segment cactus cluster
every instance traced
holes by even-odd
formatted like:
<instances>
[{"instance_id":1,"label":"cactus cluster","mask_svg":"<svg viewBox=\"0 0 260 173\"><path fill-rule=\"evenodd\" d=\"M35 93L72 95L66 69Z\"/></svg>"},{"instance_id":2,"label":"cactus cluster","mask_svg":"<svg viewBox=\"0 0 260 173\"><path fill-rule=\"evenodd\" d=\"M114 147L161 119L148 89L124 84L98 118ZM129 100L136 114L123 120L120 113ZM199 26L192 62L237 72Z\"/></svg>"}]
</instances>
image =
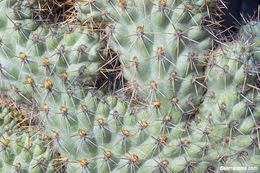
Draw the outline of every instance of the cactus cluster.
<instances>
[{"instance_id":1,"label":"cactus cluster","mask_svg":"<svg viewBox=\"0 0 260 173\"><path fill-rule=\"evenodd\" d=\"M260 170L260 93L260 45L260 25L258 21L251 21L241 28L241 32L230 41L225 42L214 35L212 23L216 22L215 15L221 12L221 5L225 4L219 0L80 0L1 0L0 5L0 167L0 173L10 172L19 173L71 173L76 172L89 173L198 173L225 172L221 169L230 168L227 172L232 172L232 168L241 167L256 172Z\"/></svg>"}]
</instances>

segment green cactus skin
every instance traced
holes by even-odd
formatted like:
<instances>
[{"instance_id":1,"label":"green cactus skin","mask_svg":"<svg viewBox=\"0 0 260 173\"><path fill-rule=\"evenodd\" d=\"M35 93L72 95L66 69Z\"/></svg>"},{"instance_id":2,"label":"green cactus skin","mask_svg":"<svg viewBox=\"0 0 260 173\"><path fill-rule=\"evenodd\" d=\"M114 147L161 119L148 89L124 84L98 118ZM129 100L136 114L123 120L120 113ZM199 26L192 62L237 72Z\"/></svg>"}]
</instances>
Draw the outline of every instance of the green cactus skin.
<instances>
[{"instance_id":1,"label":"green cactus skin","mask_svg":"<svg viewBox=\"0 0 260 173\"><path fill-rule=\"evenodd\" d=\"M202 24L205 17L210 17L216 1L184 1L180 0L170 1L135 1L112 1L92 0L78 3L79 19L85 26L70 25L54 31L49 27L38 26L28 18L26 7L24 17L13 13L9 19L0 17L0 32L9 35L0 39L1 79L0 90L4 90L13 100L12 104L23 100L38 111L32 117L40 120L36 126L29 124L30 129L39 129L38 133L15 128L17 122L9 114L10 110L1 107L1 149L0 172L12 171L34 173L46 172L51 173L65 172L70 173L78 172L97 173L180 173L206 173L219 171L221 166L252 166L259 167L259 101L259 59L257 58L258 38L254 31L249 31L255 38L241 37L231 43L226 43L215 50L210 51L212 40ZM103 51L108 45L120 54L120 60L123 69L122 73L128 83L121 92L104 95L101 90L94 90L88 86L92 80L88 78L90 74L95 75L100 66ZM99 35L87 29L94 30L100 22L112 22L103 31L108 40L101 44ZM43 156L47 161L45 171L38 163ZM15 5L17 1L0 1L9 7ZM13 21L21 23L20 31L14 29ZM131 99L126 98L129 87ZM29 146L30 150L23 150Z\"/></svg>"},{"instance_id":2,"label":"green cactus skin","mask_svg":"<svg viewBox=\"0 0 260 173\"><path fill-rule=\"evenodd\" d=\"M0 143L1 153L0 151L1 161L0 172L9 172L34 173L43 173L47 172L54 171L54 168L51 162L53 158L47 148L43 141L38 138L37 134L30 133L31 130L27 131L25 130L21 130L20 125L21 127L21 120L23 120L19 112L5 106L0 107L1 123L1 145Z\"/></svg>"},{"instance_id":3,"label":"green cactus skin","mask_svg":"<svg viewBox=\"0 0 260 173\"><path fill-rule=\"evenodd\" d=\"M106 32L110 32L111 38L108 44L119 54L124 76L128 82L122 92L130 92L132 97L130 101L139 99L145 104L150 104L154 101L159 101L164 105L172 104L172 108L185 115L193 114L197 109L198 104L201 102L203 93L205 92L206 87L204 82L205 78L204 69L206 65L206 57L212 45L212 40L207 31L202 24L205 18L208 17L207 9L213 12L214 1L208 3L200 1L154 1L145 0L141 1L122 1L114 2L114 13L111 9L112 16L117 16L117 22Z\"/></svg>"},{"instance_id":4,"label":"green cactus skin","mask_svg":"<svg viewBox=\"0 0 260 173\"><path fill-rule=\"evenodd\" d=\"M98 74L106 58L105 52L106 48L104 43L99 39L99 35L89 31L86 27L77 25L67 25L57 29L51 27L39 25L34 21L26 18L18 19L14 17L6 15L8 10L13 9L4 6L10 2L2 1L0 3L5 7L3 12L5 17L1 18L3 21L3 28L1 28L0 45L0 55L1 59L0 64L0 77L1 75L0 90L9 91L9 93L15 100L26 99L28 103L32 104L32 97L40 106L44 101L44 97L46 89L43 85L44 81L49 80L54 83L64 82L62 91L58 89L58 92L65 92L68 88L73 89L76 85L82 87L93 86L98 77ZM20 0L16 2L15 5L19 4Z\"/></svg>"},{"instance_id":5,"label":"green cactus skin","mask_svg":"<svg viewBox=\"0 0 260 173\"><path fill-rule=\"evenodd\" d=\"M75 107L67 95L61 96L66 104L58 100L48 104L49 108L42 112L46 116L46 110L50 110L50 114L45 123L47 128L53 130L48 133L56 143L56 148L63 157L68 172L79 170L87 172L141 172L194 172L198 173L205 172L219 171L221 166L249 166L258 168L259 154L259 147L257 142L259 138L258 132L259 110L257 106L259 101L259 95L257 91L258 73L256 64L257 58L254 53L254 45L241 38L231 43L227 43L208 54L207 65L205 72L207 91L203 102L200 106L195 119L186 119L182 112L172 109L158 101L154 101L149 105L130 107L129 103L122 100L116 99L114 95L101 97L96 93L88 93Z\"/></svg>"},{"instance_id":6,"label":"green cactus skin","mask_svg":"<svg viewBox=\"0 0 260 173\"><path fill-rule=\"evenodd\" d=\"M257 86L259 82L259 72L256 65L259 61L257 57L254 53L255 46L244 37L240 37L239 39L220 47L216 50L213 53L206 71L207 77L207 84L208 90L205 98L199 110L198 119L192 123L191 127L194 131L191 135L192 143L196 145L196 142L202 148L208 148L200 159L200 162L209 164L216 170L220 170L220 166L229 167L253 167L256 169L251 172L256 172L260 168L258 163L256 162L260 157L258 140L259 142L259 134L258 129L260 114L258 107L259 103L259 93L257 90Z\"/></svg>"}]
</instances>

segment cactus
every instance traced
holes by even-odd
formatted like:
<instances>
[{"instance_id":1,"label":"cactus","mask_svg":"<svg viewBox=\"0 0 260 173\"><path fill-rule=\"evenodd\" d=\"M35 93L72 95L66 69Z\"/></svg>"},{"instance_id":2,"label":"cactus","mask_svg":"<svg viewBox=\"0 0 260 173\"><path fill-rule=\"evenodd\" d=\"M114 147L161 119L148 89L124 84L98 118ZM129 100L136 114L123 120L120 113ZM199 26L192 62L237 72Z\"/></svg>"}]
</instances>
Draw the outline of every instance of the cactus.
<instances>
[{"instance_id":1,"label":"cactus","mask_svg":"<svg viewBox=\"0 0 260 173\"><path fill-rule=\"evenodd\" d=\"M198 173L219 172L222 167L249 166L259 168L259 123L260 119L259 104L259 44L258 23L253 22L243 27L239 36L231 42L223 43L213 48L213 36L206 23L213 19L214 11L219 8L217 0L166 0L152 1L148 0L132 1L118 0L58 1L20 1L2 0L0 4L2 8L0 19L0 32L2 36L0 40L0 113L1 150L0 172L55 173L74 172L100 173L109 172L143 173L150 172L166 173L171 172ZM122 89L109 91L95 88L101 69L111 66L106 73L111 73L124 78L117 87ZM118 59L119 63L112 64Z\"/></svg>"},{"instance_id":2,"label":"cactus","mask_svg":"<svg viewBox=\"0 0 260 173\"><path fill-rule=\"evenodd\" d=\"M259 95L257 83L259 83L259 70L256 65L259 61L254 52L255 45L249 42L244 36L239 39L220 47L214 51L211 57L206 71L207 77L207 91L206 96L199 110L199 114L197 116L197 120L192 123L190 128L194 130L191 135L191 144L195 145L197 144L203 150L203 154L199 160L198 167L203 167L205 168L209 166L215 170L220 170L222 166L226 167L245 167L243 168L254 167L253 173L258 171L260 165L256 163L259 161L259 136L258 132L259 120Z\"/></svg>"},{"instance_id":3,"label":"cactus","mask_svg":"<svg viewBox=\"0 0 260 173\"><path fill-rule=\"evenodd\" d=\"M29 123L29 119L25 118L29 115L24 114L25 112L29 113L29 110L18 110L17 107L21 107L25 108L22 104L14 106L9 104L13 102L6 97L8 96L1 95L0 112L1 120L0 124L1 130L1 142L0 147L1 163L0 172L10 172L8 171L17 172L40 173L47 172L51 172L55 171L55 165L52 164L53 157L47 149L46 144L47 141L42 140L38 137L37 130ZM31 133L33 128L35 134ZM1 100L5 97L5 101Z\"/></svg>"},{"instance_id":4,"label":"cactus","mask_svg":"<svg viewBox=\"0 0 260 173\"><path fill-rule=\"evenodd\" d=\"M197 106L201 101L206 88L204 81L205 76L204 71L206 64L206 57L208 52L212 46L212 39L207 31L206 26L202 24L206 18L211 18L208 13L212 14L215 8L214 7L215 2L203 1L157 1L153 2L146 0L142 1L119 1L115 5L115 13L121 14L117 22L107 31L111 36L109 44L119 55L122 66L122 72L127 81L127 83L122 91L130 92L132 100L138 100L148 105L155 101L161 102L162 106L172 104L172 108L175 109L185 115L191 115L197 110Z\"/></svg>"},{"instance_id":5,"label":"cactus","mask_svg":"<svg viewBox=\"0 0 260 173\"><path fill-rule=\"evenodd\" d=\"M18 20L7 16L3 19L6 25L1 28L0 49L1 63L0 61L1 82L0 86L1 90L8 91L11 96L16 100L23 99L27 100L28 103L32 104L32 98L39 105L45 101L44 94L51 82L52 83L63 83L63 84L58 92L65 92L68 88L79 87L83 88L89 86L95 86L95 83L99 76L99 71L106 58L106 48L104 44L99 38L98 34L91 32L83 26L75 25L64 25L60 28L57 29L45 24L39 25L36 20L27 19L27 18ZM5 0L0 3L4 4Z\"/></svg>"},{"instance_id":6,"label":"cactus","mask_svg":"<svg viewBox=\"0 0 260 173\"><path fill-rule=\"evenodd\" d=\"M257 91L258 73L256 63L257 59L254 55L254 45L241 38L218 48L210 53L208 57L208 65L205 72L206 76L207 91L203 102L198 109L199 113L192 119L185 119L181 113L173 109L169 112L157 102L152 106L140 106L129 108L129 104L117 99L112 96L99 98L94 94L89 93L82 103L78 104L76 108L68 104L64 106L61 102L57 102L56 111L61 113L52 114L45 124L49 124L46 129L55 130L49 132L54 142L56 138L56 148L64 159L62 166L66 165L67 171L71 172L80 170L88 172L177 172L210 172L220 170L222 166L229 167L251 167L258 170L259 153L258 132L259 110L257 106L259 102L259 95ZM63 115L64 120L58 114Z\"/></svg>"},{"instance_id":7,"label":"cactus","mask_svg":"<svg viewBox=\"0 0 260 173\"><path fill-rule=\"evenodd\" d=\"M12 134L3 134L1 138L1 161L2 163L1 172L6 172L10 171L15 172L24 172L37 173L54 172L53 166L52 166L51 162L51 158L48 153L50 153L44 148L45 147L38 142L41 142L36 140L32 137L27 134L23 133L19 134L19 132L15 132Z\"/></svg>"},{"instance_id":8,"label":"cactus","mask_svg":"<svg viewBox=\"0 0 260 173\"><path fill-rule=\"evenodd\" d=\"M260 42L259 37L260 39L259 33L260 25L258 21L253 20L251 21L246 22L249 24L242 26L241 31L241 33L243 36L245 38L250 42L255 45L254 48L254 56L259 58L259 40Z\"/></svg>"},{"instance_id":9,"label":"cactus","mask_svg":"<svg viewBox=\"0 0 260 173\"><path fill-rule=\"evenodd\" d=\"M68 173L78 170L89 172L192 172L210 172L219 170L221 166L250 166L258 169L259 154L258 133L259 110L257 106L259 101L258 87L259 79L258 59L255 55L255 49L259 45L242 38L220 47L207 55L207 66L205 71L207 91L203 102L199 109L199 114L195 115L195 119L185 119L181 111L177 111L166 106L162 106L160 102L154 101L152 106L146 105L128 108L130 105L112 97L97 98L92 94L88 94L83 103L78 105L76 109L72 106L60 104L61 115L69 115L66 122L70 124L65 127L62 120L56 120L55 114L51 120L50 127L55 130L52 139L58 139L57 148L63 157L63 165L66 165ZM76 142L70 140L72 135Z\"/></svg>"}]
</instances>

